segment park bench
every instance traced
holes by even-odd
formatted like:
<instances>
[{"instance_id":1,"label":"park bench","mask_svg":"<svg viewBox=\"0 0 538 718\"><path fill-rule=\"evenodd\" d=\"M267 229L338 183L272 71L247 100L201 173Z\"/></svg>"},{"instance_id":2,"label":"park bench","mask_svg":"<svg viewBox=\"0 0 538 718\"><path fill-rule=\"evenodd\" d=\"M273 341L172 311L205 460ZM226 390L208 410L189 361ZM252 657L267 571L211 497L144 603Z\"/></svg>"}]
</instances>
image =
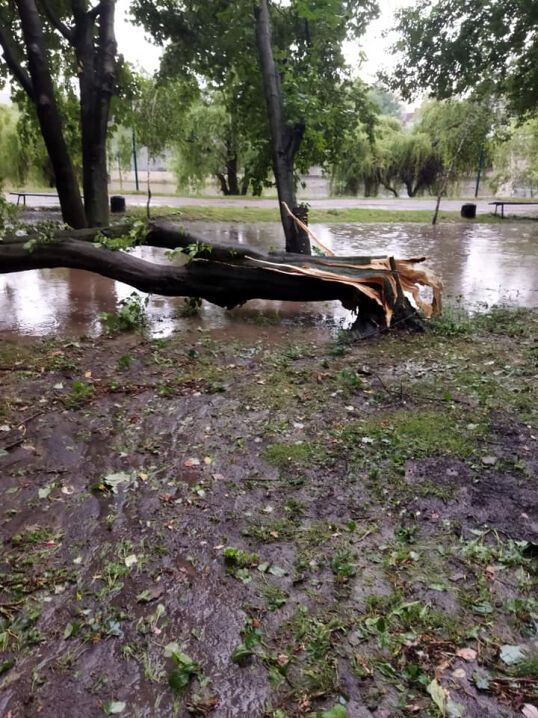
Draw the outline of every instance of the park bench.
<instances>
[{"instance_id":1,"label":"park bench","mask_svg":"<svg viewBox=\"0 0 538 718\"><path fill-rule=\"evenodd\" d=\"M8 193L11 195L17 196L17 206L19 206L21 198L23 199L23 206L26 206L26 197L41 197L58 198L58 193L50 193L28 192L19 192L13 191Z\"/></svg>"},{"instance_id":2,"label":"park bench","mask_svg":"<svg viewBox=\"0 0 538 718\"><path fill-rule=\"evenodd\" d=\"M504 205L538 205L538 202L528 201L502 201L495 201L488 203L491 205L495 205L495 210L494 215L497 215L498 207L501 206L501 218L504 218Z\"/></svg>"},{"instance_id":3,"label":"park bench","mask_svg":"<svg viewBox=\"0 0 538 718\"><path fill-rule=\"evenodd\" d=\"M58 198L58 193L21 192L11 191L9 194L17 197L17 206L19 206L21 198L23 199L23 206L26 206L26 197L39 197ZM111 210L113 213L124 212L126 207L125 198L121 196L113 196L110 198L111 206Z\"/></svg>"}]
</instances>

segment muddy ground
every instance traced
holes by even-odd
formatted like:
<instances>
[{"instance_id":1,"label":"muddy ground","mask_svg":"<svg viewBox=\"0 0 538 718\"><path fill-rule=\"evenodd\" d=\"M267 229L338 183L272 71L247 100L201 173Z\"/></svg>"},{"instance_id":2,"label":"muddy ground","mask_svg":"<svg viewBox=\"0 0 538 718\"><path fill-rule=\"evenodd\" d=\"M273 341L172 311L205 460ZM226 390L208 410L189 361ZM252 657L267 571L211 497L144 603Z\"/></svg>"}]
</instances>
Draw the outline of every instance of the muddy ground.
<instances>
[{"instance_id":1,"label":"muddy ground","mask_svg":"<svg viewBox=\"0 0 538 718\"><path fill-rule=\"evenodd\" d=\"M538 700L537 595L538 500L537 313L499 310L471 321L446 318L428 335L395 334L353 344L347 335L329 337L310 327L253 325L240 339L195 328L158 341L133 333L95 339L1 340L0 473L0 717L91 718L109 714L133 718L202 715L229 717L339 716L386 718L402 716L517 716Z\"/></svg>"}]
</instances>

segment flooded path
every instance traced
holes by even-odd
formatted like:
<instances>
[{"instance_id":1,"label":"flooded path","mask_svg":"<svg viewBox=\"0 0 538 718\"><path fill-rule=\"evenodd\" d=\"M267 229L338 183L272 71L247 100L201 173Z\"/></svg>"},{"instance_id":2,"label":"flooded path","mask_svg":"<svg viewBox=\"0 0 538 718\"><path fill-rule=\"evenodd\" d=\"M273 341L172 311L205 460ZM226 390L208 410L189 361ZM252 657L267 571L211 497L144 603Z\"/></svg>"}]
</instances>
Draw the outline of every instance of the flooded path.
<instances>
[{"instance_id":1,"label":"flooded path","mask_svg":"<svg viewBox=\"0 0 538 718\"><path fill-rule=\"evenodd\" d=\"M429 257L429 266L443 276L448 303L460 301L472 309L479 310L500 303L515 306L538 307L538 225L532 222L501 225L470 225L448 224L437 226L407 223L349 224L320 224L311 226L321 240L340 254L393 254L400 257L425 255ZM101 331L98 313L115 310L117 302L133 292L130 287L96 275L76 270L55 269L0 276L0 331L25 335L85 334L96 335ZM205 302L200 317L181 319L183 299L153 296L148 305L151 332L156 335L168 334L175 329L191 327L231 330L236 333L244 323L267 324L273 321L312 324L322 321L330 326L344 322L348 314L336 303L310 304L256 301L230 313ZM282 245L280 225L272 222L254 225L198 222L188 226L197 234L218 241L235 241L267 249L279 249ZM143 248L139 255L156 262L165 261L162 250Z\"/></svg>"}]
</instances>

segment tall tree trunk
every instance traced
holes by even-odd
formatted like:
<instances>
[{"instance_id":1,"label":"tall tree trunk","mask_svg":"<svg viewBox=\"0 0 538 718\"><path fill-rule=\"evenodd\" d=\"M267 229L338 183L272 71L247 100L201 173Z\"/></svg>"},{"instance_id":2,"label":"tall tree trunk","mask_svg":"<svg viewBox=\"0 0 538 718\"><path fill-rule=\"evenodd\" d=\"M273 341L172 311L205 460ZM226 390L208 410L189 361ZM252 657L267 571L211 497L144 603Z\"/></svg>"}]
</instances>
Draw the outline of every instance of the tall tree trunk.
<instances>
[{"instance_id":1,"label":"tall tree trunk","mask_svg":"<svg viewBox=\"0 0 538 718\"><path fill-rule=\"evenodd\" d=\"M107 156L106 140L111 97L114 91L116 68L116 43L114 31L114 22L115 0L102 0L99 6L98 20L99 24L97 42L94 37L95 16L87 12L84 0L72 0L75 19L75 27L74 44L79 74L81 117L81 135L82 147L84 203L88 221L91 226L107 226L109 219Z\"/></svg>"},{"instance_id":2,"label":"tall tree trunk","mask_svg":"<svg viewBox=\"0 0 538 718\"><path fill-rule=\"evenodd\" d=\"M440 184L436 200L436 203L434 213L432 220L432 225L436 225L438 218L442 196L446 193L450 181L453 173L456 161L463 147L470 129L471 125L469 124L463 133L457 148L443 177Z\"/></svg>"},{"instance_id":3,"label":"tall tree trunk","mask_svg":"<svg viewBox=\"0 0 538 718\"><path fill-rule=\"evenodd\" d=\"M63 218L65 222L75 228L86 227L86 219L76 176L63 134L61 118L56 103L53 84L47 59L41 19L34 0L17 0L17 4L23 35L28 57L28 65L31 81L31 98L36 108L40 128L54 172ZM25 87L28 93L29 88Z\"/></svg>"},{"instance_id":4,"label":"tall tree trunk","mask_svg":"<svg viewBox=\"0 0 538 718\"><path fill-rule=\"evenodd\" d=\"M239 195L240 191L238 179L237 166L237 156L230 156L227 161L226 166L227 182L230 195Z\"/></svg>"},{"instance_id":5,"label":"tall tree trunk","mask_svg":"<svg viewBox=\"0 0 538 718\"><path fill-rule=\"evenodd\" d=\"M414 187L412 181L404 181L404 184L406 188L409 199L415 197L417 189Z\"/></svg>"},{"instance_id":6,"label":"tall tree trunk","mask_svg":"<svg viewBox=\"0 0 538 718\"><path fill-rule=\"evenodd\" d=\"M226 150L227 154L226 161L226 167L227 183L230 195L241 195L238 176L238 141L237 120L235 106L235 102L233 101L231 110L228 110L230 118L229 133L226 143Z\"/></svg>"},{"instance_id":7,"label":"tall tree trunk","mask_svg":"<svg viewBox=\"0 0 538 718\"><path fill-rule=\"evenodd\" d=\"M256 40L269 121L272 145L272 162L278 195L281 220L285 235L287 252L311 254L310 242L307 234L299 228L283 207L284 201L293 212L297 205L294 176L294 161L304 134L304 124L297 124L291 128L285 123L280 77L274 61L272 45L271 25L267 0L259 0L254 10L256 25Z\"/></svg>"}]
</instances>

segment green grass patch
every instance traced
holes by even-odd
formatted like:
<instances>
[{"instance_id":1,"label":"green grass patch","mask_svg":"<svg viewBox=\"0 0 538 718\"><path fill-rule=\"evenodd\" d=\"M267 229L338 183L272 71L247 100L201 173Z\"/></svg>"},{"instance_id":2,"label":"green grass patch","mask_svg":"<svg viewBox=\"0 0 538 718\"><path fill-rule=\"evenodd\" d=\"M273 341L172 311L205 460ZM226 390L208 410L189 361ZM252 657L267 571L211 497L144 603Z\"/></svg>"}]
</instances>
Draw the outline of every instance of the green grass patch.
<instances>
[{"instance_id":1,"label":"green grass patch","mask_svg":"<svg viewBox=\"0 0 538 718\"><path fill-rule=\"evenodd\" d=\"M280 469L288 467L294 464L315 463L322 462L326 457L325 449L317 442L303 442L299 443L276 443L267 447L264 452L264 458L272 465Z\"/></svg>"},{"instance_id":2,"label":"green grass patch","mask_svg":"<svg viewBox=\"0 0 538 718\"><path fill-rule=\"evenodd\" d=\"M374 452L387 456L398 454L411 458L424 457L446 453L461 457L469 456L476 449L476 439L480 434L480 427L476 426L474 433L467 431L450 413L437 411L420 411L414 408L409 410L400 409L390 412L386 412L365 422L350 424L339 431L339 437L346 443L373 447Z\"/></svg>"},{"instance_id":3,"label":"green grass patch","mask_svg":"<svg viewBox=\"0 0 538 718\"><path fill-rule=\"evenodd\" d=\"M28 526L20 532L12 536L11 542L14 547L26 547L47 542L55 542L61 535L46 527L36 526Z\"/></svg>"},{"instance_id":4,"label":"green grass patch","mask_svg":"<svg viewBox=\"0 0 538 718\"><path fill-rule=\"evenodd\" d=\"M280 222L280 215L275 201L275 207L255 207L239 206L208 206L154 207L152 211L152 220L173 215L180 221L249 222ZM309 216L310 223L375 223L379 222L418 223L431 223L433 210L401 210L358 208L324 209L311 210ZM462 219L459 212L440 212L439 223L488 224L501 223L501 219L489 214L480 215L474 220ZM146 207L133 207L128 209L127 215L138 218L146 217Z\"/></svg>"}]
</instances>

